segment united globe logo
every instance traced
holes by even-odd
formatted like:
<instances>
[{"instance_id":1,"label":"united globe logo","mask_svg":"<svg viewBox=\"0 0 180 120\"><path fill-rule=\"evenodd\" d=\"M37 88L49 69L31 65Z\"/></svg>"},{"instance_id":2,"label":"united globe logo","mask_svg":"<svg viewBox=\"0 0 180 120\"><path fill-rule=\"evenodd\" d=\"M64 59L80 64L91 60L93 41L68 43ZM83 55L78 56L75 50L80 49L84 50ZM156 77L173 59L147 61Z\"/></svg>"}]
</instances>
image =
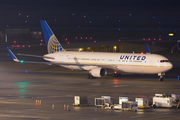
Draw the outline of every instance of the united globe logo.
<instances>
[{"instance_id":1,"label":"united globe logo","mask_svg":"<svg viewBox=\"0 0 180 120\"><path fill-rule=\"evenodd\" d=\"M49 40L48 45L48 53L52 53L62 51L63 49L61 45L57 39L54 35L52 35Z\"/></svg>"}]
</instances>

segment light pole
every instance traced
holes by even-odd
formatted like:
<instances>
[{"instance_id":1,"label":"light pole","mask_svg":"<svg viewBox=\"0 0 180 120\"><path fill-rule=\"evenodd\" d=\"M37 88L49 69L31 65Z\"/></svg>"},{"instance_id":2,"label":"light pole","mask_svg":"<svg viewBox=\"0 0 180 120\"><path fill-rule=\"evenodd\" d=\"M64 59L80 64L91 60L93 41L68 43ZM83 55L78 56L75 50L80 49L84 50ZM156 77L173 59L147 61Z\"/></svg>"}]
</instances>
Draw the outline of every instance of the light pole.
<instances>
[{"instance_id":1,"label":"light pole","mask_svg":"<svg viewBox=\"0 0 180 120\"><path fill-rule=\"evenodd\" d=\"M5 34L5 41L7 44L7 34Z\"/></svg>"}]
</instances>

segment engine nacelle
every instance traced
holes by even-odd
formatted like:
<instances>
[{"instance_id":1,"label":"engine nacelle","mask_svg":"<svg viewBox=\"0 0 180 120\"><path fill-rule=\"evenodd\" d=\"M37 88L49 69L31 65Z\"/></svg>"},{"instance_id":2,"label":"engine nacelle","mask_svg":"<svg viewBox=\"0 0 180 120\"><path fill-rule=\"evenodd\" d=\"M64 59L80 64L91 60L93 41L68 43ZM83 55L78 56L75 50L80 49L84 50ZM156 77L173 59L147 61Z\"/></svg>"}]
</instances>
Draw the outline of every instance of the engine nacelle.
<instances>
[{"instance_id":1,"label":"engine nacelle","mask_svg":"<svg viewBox=\"0 0 180 120\"><path fill-rule=\"evenodd\" d=\"M96 67L92 69L88 72L94 77L104 77L107 73L106 69L100 67Z\"/></svg>"}]
</instances>

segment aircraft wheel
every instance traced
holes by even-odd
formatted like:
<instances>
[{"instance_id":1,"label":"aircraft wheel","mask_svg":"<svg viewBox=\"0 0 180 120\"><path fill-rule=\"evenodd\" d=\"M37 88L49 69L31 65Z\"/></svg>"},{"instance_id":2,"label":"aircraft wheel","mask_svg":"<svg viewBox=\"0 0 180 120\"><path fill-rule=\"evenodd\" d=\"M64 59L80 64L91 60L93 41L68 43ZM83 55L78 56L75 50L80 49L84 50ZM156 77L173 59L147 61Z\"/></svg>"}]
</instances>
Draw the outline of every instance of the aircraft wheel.
<instances>
[{"instance_id":1,"label":"aircraft wheel","mask_svg":"<svg viewBox=\"0 0 180 120\"><path fill-rule=\"evenodd\" d=\"M95 79L97 77L93 77L91 74L87 74L87 77L85 78L90 79Z\"/></svg>"},{"instance_id":2,"label":"aircraft wheel","mask_svg":"<svg viewBox=\"0 0 180 120\"><path fill-rule=\"evenodd\" d=\"M159 81L163 81L163 78L159 78Z\"/></svg>"},{"instance_id":3,"label":"aircraft wheel","mask_svg":"<svg viewBox=\"0 0 180 120\"><path fill-rule=\"evenodd\" d=\"M91 79L96 79L96 77L93 77L91 74Z\"/></svg>"},{"instance_id":4,"label":"aircraft wheel","mask_svg":"<svg viewBox=\"0 0 180 120\"><path fill-rule=\"evenodd\" d=\"M91 79L91 75L89 74L87 74L86 78L89 79Z\"/></svg>"}]
</instances>

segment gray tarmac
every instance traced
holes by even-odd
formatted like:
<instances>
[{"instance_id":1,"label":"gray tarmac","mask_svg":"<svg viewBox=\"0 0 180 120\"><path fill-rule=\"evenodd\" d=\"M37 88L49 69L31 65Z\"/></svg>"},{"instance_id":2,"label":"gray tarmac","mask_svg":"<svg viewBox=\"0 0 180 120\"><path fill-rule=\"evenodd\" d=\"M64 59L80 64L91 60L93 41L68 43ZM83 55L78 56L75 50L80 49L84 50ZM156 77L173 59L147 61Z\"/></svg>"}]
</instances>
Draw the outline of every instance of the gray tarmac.
<instances>
[{"instance_id":1,"label":"gray tarmac","mask_svg":"<svg viewBox=\"0 0 180 120\"><path fill-rule=\"evenodd\" d=\"M122 77L116 78L112 77L112 75L108 73L107 77L94 79L86 79L86 71L73 71L54 65L49 66L41 64L23 64L17 63L12 61L11 57L6 55L6 53L2 53L0 56L0 100L0 119L4 120L15 119L21 120L22 119L32 119L36 120L45 119L67 119L65 120L74 119L82 120L87 119L104 119L102 120L111 119L165 119L163 120L172 119L180 119L180 109L165 109L161 108L139 109L135 112L129 111L113 110L103 109L94 107L94 99L103 95L108 95L114 97L114 102L118 104L118 97L122 97L126 96L133 100L137 97L143 97L147 98L152 99L155 93L180 94L180 80L172 76L167 73L167 77L165 77L163 82L159 82L157 75L126 74L123 74ZM74 97L75 95L82 96L87 96L90 106L84 107L73 107ZM36 100L42 100L42 106L36 106ZM64 111L64 104L69 105L70 111ZM179 61L174 60L176 65L178 66ZM52 109L52 104L56 105L53 111ZM177 70L175 75L179 74ZM170 74L173 72L168 72Z\"/></svg>"}]
</instances>

